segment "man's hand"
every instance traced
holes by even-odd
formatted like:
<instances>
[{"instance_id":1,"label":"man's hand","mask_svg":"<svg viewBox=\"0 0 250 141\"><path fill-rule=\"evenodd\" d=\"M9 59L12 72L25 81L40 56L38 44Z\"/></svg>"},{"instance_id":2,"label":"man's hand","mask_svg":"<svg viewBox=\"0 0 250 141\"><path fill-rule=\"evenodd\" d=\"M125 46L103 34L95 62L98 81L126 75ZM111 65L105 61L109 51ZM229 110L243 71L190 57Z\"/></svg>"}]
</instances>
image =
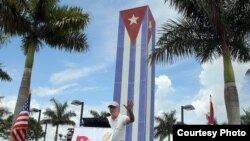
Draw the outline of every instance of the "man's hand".
<instances>
[{"instance_id":1,"label":"man's hand","mask_svg":"<svg viewBox=\"0 0 250 141\"><path fill-rule=\"evenodd\" d=\"M127 109L128 115L128 119L127 117L126 123L129 123L134 122L135 118L133 113L132 110L134 103L133 105L133 101L129 101L126 103L128 104L123 106Z\"/></svg>"},{"instance_id":2,"label":"man's hand","mask_svg":"<svg viewBox=\"0 0 250 141\"><path fill-rule=\"evenodd\" d=\"M124 107L128 110L132 110L134 103L133 105L133 101L128 101L126 106L124 103Z\"/></svg>"}]
</instances>

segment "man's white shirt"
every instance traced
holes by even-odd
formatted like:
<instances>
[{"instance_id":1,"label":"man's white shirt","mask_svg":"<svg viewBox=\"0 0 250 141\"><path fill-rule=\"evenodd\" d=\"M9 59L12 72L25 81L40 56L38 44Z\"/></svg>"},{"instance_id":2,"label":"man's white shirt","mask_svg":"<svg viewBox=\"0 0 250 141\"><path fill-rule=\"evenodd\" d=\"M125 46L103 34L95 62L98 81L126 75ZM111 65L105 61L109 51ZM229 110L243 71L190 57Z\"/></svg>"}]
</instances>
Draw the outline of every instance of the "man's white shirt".
<instances>
[{"instance_id":1,"label":"man's white shirt","mask_svg":"<svg viewBox=\"0 0 250 141\"><path fill-rule=\"evenodd\" d=\"M129 117L126 115L119 114L117 118L113 120L110 115L108 118L108 120L110 125L113 130L113 136L112 141L125 141L125 137L126 125L126 119Z\"/></svg>"}]
</instances>

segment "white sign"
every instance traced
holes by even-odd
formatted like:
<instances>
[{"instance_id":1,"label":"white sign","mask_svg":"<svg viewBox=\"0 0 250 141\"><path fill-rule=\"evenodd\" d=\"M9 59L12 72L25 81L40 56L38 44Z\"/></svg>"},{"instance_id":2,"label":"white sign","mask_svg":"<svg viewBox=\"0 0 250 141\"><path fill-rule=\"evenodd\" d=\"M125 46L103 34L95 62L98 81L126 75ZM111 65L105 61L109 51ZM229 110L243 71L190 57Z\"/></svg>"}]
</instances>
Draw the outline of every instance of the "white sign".
<instances>
[{"instance_id":1,"label":"white sign","mask_svg":"<svg viewBox=\"0 0 250 141\"><path fill-rule=\"evenodd\" d=\"M113 130L111 128L107 128L91 127L78 127L80 128L75 128L74 131L73 138L72 136L72 141L111 141L113 133Z\"/></svg>"}]
</instances>

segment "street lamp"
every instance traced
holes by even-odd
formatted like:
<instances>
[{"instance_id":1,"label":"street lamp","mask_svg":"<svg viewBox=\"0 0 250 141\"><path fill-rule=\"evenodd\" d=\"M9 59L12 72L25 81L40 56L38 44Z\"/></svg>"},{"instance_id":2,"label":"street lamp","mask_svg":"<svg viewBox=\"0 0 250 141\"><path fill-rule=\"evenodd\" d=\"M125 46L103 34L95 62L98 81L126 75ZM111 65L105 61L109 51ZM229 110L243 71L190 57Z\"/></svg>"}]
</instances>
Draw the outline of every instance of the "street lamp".
<instances>
[{"instance_id":1,"label":"street lamp","mask_svg":"<svg viewBox=\"0 0 250 141\"><path fill-rule=\"evenodd\" d=\"M181 106L181 123L183 126L184 122L184 113L183 113L185 108L185 110L194 110L195 109L193 105L190 104L188 105Z\"/></svg>"},{"instance_id":2,"label":"street lamp","mask_svg":"<svg viewBox=\"0 0 250 141\"><path fill-rule=\"evenodd\" d=\"M82 102L78 100L73 100L71 103L71 104L76 105L81 105L81 109L80 118L80 125L79 126L83 125L82 124L82 120L83 112L84 102Z\"/></svg>"},{"instance_id":3,"label":"street lamp","mask_svg":"<svg viewBox=\"0 0 250 141\"><path fill-rule=\"evenodd\" d=\"M39 116L38 116L38 127L39 127L40 124L41 109L33 108L30 110L30 112L38 112L39 113ZM35 135L35 141L39 140L37 139L37 135ZM37 128L38 129L38 128ZM37 130L38 131L38 130Z\"/></svg>"},{"instance_id":4,"label":"street lamp","mask_svg":"<svg viewBox=\"0 0 250 141\"><path fill-rule=\"evenodd\" d=\"M59 139L63 141L67 140L66 139L66 136L63 136L60 132L59 134Z\"/></svg>"},{"instance_id":5,"label":"street lamp","mask_svg":"<svg viewBox=\"0 0 250 141\"><path fill-rule=\"evenodd\" d=\"M44 141L45 141L47 128L48 119L43 119L42 121L41 119L41 124L45 124L45 128L44 137Z\"/></svg>"}]
</instances>

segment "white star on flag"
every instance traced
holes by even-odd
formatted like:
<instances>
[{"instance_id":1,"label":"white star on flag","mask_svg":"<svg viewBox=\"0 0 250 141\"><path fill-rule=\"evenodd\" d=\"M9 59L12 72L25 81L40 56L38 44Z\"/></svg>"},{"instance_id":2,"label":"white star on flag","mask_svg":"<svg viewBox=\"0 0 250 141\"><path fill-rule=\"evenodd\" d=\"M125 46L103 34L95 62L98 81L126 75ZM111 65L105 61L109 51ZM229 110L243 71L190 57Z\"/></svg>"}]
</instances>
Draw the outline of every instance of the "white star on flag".
<instances>
[{"instance_id":1,"label":"white star on flag","mask_svg":"<svg viewBox=\"0 0 250 141\"><path fill-rule=\"evenodd\" d=\"M127 19L130 21L130 25L135 24L137 24L137 19L140 17L135 17L134 13L131 18Z\"/></svg>"}]
</instances>

